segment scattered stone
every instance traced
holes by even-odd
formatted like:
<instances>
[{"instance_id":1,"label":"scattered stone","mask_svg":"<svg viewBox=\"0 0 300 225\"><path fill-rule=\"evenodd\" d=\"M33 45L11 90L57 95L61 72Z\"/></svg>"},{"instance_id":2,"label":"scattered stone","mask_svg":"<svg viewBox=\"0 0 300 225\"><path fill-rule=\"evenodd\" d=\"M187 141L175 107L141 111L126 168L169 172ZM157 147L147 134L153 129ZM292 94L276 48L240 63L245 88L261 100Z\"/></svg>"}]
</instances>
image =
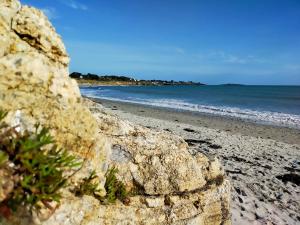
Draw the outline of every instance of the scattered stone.
<instances>
[{"instance_id":1,"label":"scattered stone","mask_svg":"<svg viewBox=\"0 0 300 225\"><path fill-rule=\"evenodd\" d=\"M187 132L195 132L195 130L188 128L184 128L183 130Z\"/></svg>"},{"instance_id":2,"label":"scattered stone","mask_svg":"<svg viewBox=\"0 0 300 225\"><path fill-rule=\"evenodd\" d=\"M285 183L290 182L296 184L298 187L300 184L300 175L294 173L290 173L288 174L280 175L276 176L276 178L284 182Z\"/></svg>"},{"instance_id":3,"label":"scattered stone","mask_svg":"<svg viewBox=\"0 0 300 225\"><path fill-rule=\"evenodd\" d=\"M300 169L296 169L295 167L297 166L293 165L293 167L287 167L287 166L283 168L290 172L294 173L295 172L300 172Z\"/></svg>"},{"instance_id":4,"label":"scattered stone","mask_svg":"<svg viewBox=\"0 0 300 225\"><path fill-rule=\"evenodd\" d=\"M239 196L238 195L238 199L240 203L243 203L243 199Z\"/></svg>"},{"instance_id":5,"label":"scattered stone","mask_svg":"<svg viewBox=\"0 0 300 225\"><path fill-rule=\"evenodd\" d=\"M219 145L216 144L212 144L208 146L211 148L216 149L220 149L223 148Z\"/></svg>"},{"instance_id":6,"label":"scattered stone","mask_svg":"<svg viewBox=\"0 0 300 225\"><path fill-rule=\"evenodd\" d=\"M265 208L260 207L256 209L255 215L257 219L262 219L266 217L268 212L267 211Z\"/></svg>"},{"instance_id":7,"label":"scattered stone","mask_svg":"<svg viewBox=\"0 0 300 225\"><path fill-rule=\"evenodd\" d=\"M212 144L208 141L204 140L188 139L185 139L186 142L190 145L201 144L205 144L209 145Z\"/></svg>"},{"instance_id":8,"label":"scattered stone","mask_svg":"<svg viewBox=\"0 0 300 225\"><path fill-rule=\"evenodd\" d=\"M164 204L165 198L163 197L146 197L145 200L147 207L151 208L155 208L164 206L165 202Z\"/></svg>"}]
</instances>

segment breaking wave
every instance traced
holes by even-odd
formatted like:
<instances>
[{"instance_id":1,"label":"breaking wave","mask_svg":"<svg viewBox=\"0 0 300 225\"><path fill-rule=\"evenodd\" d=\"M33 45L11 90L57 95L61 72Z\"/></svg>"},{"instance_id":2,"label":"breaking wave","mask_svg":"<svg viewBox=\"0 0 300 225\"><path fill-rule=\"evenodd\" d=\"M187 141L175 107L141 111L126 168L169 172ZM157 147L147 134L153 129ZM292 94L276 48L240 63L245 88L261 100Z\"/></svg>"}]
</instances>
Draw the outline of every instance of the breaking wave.
<instances>
[{"instance_id":1,"label":"breaking wave","mask_svg":"<svg viewBox=\"0 0 300 225\"><path fill-rule=\"evenodd\" d=\"M81 89L82 94L88 97L124 102L140 104L145 105L158 107L162 107L177 110L183 110L195 112L204 113L223 116L232 117L275 125L291 127L300 129L300 115L296 115L278 112L262 111L258 111L250 109L243 109L236 107L218 106L189 103L183 100L166 98L155 99L147 98L139 98L133 97L119 98L107 96L105 93L111 90L100 89L96 90L90 89Z\"/></svg>"}]
</instances>

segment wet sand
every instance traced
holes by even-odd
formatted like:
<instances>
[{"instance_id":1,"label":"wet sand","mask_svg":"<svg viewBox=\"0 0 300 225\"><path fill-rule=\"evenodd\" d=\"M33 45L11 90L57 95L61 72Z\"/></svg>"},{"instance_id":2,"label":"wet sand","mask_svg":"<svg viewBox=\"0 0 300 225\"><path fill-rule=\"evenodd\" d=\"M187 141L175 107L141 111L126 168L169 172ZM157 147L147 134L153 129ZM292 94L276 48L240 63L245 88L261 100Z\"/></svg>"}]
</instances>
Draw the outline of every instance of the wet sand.
<instances>
[{"instance_id":1,"label":"wet sand","mask_svg":"<svg viewBox=\"0 0 300 225\"><path fill-rule=\"evenodd\" d=\"M267 139L271 139L283 142L290 144L300 144L300 130L292 128L268 125L256 123L239 119L205 114L186 111L177 111L169 109L137 104L112 101L108 100L100 99L95 99L93 100L100 103L104 106L113 110L119 110L130 113L134 114L134 115L159 119L203 127L221 130L234 134L238 134Z\"/></svg>"}]
</instances>

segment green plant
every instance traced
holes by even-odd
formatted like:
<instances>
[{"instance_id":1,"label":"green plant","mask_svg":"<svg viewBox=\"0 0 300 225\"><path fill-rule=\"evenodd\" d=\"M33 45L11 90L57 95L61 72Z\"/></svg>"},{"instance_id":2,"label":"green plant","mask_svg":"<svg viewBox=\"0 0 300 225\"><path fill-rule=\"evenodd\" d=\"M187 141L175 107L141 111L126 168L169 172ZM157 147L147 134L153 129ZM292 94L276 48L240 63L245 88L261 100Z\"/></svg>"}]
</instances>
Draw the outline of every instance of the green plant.
<instances>
[{"instance_id":1,"label":"green plant","mask_svg":"<svg viewBox=\"0 0 300 225\"><path fill-rule=\"evenodd\" d=\"M96 181L98 177L94 171L87 177L83 179L81 183L73 190L75 194L75 195L80 196L85 195L89 195L93 196L99 200L103 203L114 203L118 199L124 203L125 204L129 204L129 200L127 191L124 184L116 178L116 173L118 172L117 168L113 167L112 167L105 173L106 181L104 187L106 191L106 196L104 197L99 196L98 194L101 190L99 187L99 183L96 182Z\"/></svg>"},{"instance_id":2,"label":"green plant","mask_svg":"<svg viewBox=\"0 0 300 225\"><path fill-rule=\"evenodd\" d=\"M92 171L92 172L88 177L83 179L79 186L74 189L74 192L76 196L81 196L85 194L86 195L91 195L97 198L99 198L98 197L97 193L101 191L101 190L98 186L100 185L96 182L95 181L98 177L95 171Z\"/></svg>"},{"instance_id":3,"label":"green plant","mask_svg":"<svg viewBox=\"0 0 300 225\"><path fill-rule=\"evenodd\" d=\"M122 182L117 179L116 174L118 171L118 169L114 167L112 167L107 171L105 177L106 175L105 189L107 193L106 196L106 198L109 203L113 203L118 199L123 202L127 202L128 200L127 194L128 196L125 186Z\"/></svg>"},{"instance_id":4,"label":"green plant","mask_svg":"<svg viewBox=\"0 0 300 225\"><path fill-rule=\"evenodd\" d=\"M8 114L0 110L0 167L7 167L12 172L14 179L14 187L13 189L0 204L0 207L9 208L12 212L19 206L29 206L30 211L41 208L41 204L49 208L51 206L47 203L54 201L59 202L61 195L59 190L66 185L68 177L65 172L70 171L76 168L80 167L81 163L75 157L71 155L64 149L58 148L48 130L37 125L34 132L25 131L21 133L16 130L17 127L12 127L1 121Z\"/></svg>"},{"instance_id":5,"label":"green plant","mask_svg":"<svg viewBox=\"0 0 300 225\"><path fill-rule=\"evenodd\" d=\"M0 167L5 164L8 160L8 155L4 152L0 150Z\"/></svg>"},{"instance_id":6,"label":"green plant","mask_svg":"<svg viewBox=\"0 0 300 225\"><path fill-rule=\"evenodd\" d=\"M7 113L7 112L0 110L0 121L1 121L6 117Z\"/></svg>"}]
</instances>

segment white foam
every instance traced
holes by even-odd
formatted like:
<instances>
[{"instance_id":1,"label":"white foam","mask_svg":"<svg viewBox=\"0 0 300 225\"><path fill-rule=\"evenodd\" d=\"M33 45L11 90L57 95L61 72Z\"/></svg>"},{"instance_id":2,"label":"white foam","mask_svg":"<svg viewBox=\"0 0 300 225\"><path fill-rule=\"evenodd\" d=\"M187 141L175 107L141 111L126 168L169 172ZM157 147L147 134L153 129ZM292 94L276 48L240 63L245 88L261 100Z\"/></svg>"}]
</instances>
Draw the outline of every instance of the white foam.
<instances>
[{"instance_id":1,"label":"white foam","mask_svg":"<svg viewBox=\"0 0 300 225\"><path fill-rule=\"evenodd\" d=\"M247 109L243 109L235 107L214 106L208 105L203 105L188 103L184 101L176 99L137 99L139 98L125 99L115 98L103 96L99 96L99 92L95 91L88 91L84 90L83 93L86 96L94 98L103 99L114 101L118 101L132 103L154 106L167 108L181 110L185 110L202 113L232 117L238 118L264 123L295 128L300 129L300 115L296 115L277 112L263 111L259 111Z\"/></svg>"}]
</instances>

